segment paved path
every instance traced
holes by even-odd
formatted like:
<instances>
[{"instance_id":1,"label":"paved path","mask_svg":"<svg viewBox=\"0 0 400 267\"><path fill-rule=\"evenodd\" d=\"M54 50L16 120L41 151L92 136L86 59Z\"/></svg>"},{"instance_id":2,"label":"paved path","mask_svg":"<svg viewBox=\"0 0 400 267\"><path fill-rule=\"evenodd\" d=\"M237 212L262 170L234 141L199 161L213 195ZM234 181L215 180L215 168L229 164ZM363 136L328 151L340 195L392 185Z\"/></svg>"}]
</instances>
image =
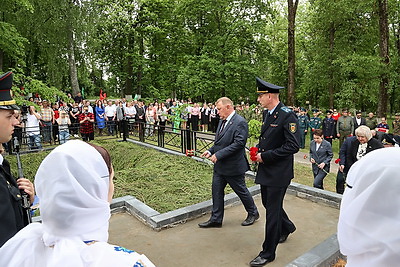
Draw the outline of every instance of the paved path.
<instances>
[{"instance_id":1,"label":"paved path","mask_svg":"<svg viewBox=\"0 0 400 267\"><path fill-rule=\"evenodd\" d=\"M256 195L255 200L262 217L253 226L245 227L240 225L246 216L243 206L239 205L226 208L223 227L218 229L200 229L196 224L208 220L209 214L176 226L172 228L162 230L158 232L151 229L132 216L125 213L112 215L110 227L110 243L121 245L147 255L158 267L202 267L206 266L215 267L237 267L248 266L248 262L257 256L264 238L265 216L265 210L262 206L260 197ZM284 204L286 211L297 227L297 231L289 237L285 243L278 246L276 261L266 266L272 267L284 266L335 233L339 212L339 210L290 195L286 195Z\"/></svg>"}]
</instances>

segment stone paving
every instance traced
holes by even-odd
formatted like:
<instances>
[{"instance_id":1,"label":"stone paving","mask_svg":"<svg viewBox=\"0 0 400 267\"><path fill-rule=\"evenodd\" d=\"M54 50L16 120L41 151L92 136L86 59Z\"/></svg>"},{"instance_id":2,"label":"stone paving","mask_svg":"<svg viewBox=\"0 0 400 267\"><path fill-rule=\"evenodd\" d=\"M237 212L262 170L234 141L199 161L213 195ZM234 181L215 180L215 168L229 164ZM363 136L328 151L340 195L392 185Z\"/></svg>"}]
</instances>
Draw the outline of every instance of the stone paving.
<instances>
[{"instance_id":1,"label":"stone paving","mask_svg":"<svg viewBox=\"0 0 400 267\"><path fill-rule=\"evenodd\" d=\"M245 227L239 225L247 215L241 203L226 208L223 228L213 229L200 229L196 224L208 220L209 214L188 221L160 231L153 230L135 217L125 213L114 214L111 219L110 230L110 243L118 244L146 255L159 267L185 266L208 266L212 267L227 266L248 266L248 262L258 254L264 238L265 214L259 195L255 195L255 200L260 212L261 218L253 226ZM303 199L291 194L287 194L284 203L286 211L297 227L297 231L288 238L287 242L278 246L276 260L267 266L285 266L326 239L330 238L336 231L339 209L305 199Z\"/></svg>"}]
</instances>

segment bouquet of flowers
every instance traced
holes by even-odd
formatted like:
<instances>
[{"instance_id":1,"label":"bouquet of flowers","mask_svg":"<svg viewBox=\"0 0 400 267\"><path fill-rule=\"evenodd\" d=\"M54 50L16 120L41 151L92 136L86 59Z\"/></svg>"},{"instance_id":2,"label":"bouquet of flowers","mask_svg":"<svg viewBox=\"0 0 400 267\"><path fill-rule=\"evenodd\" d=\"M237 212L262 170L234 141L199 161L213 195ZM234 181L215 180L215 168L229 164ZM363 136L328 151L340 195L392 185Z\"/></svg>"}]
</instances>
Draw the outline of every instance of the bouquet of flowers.
<instances>
[{"instance_id":1,"label":"bouquet of flowers","mask_svg":"<svg viewBox=\"0 0 400 267\"><path fill-rule=\"evenodd\" d=\"M252 161L251 166L251 170L254 172L256 172L258 164L256 161L257 160L258 148L256 147L252 147L249 149L250 153L250 160Z\"/></svg>"}]
</instances>

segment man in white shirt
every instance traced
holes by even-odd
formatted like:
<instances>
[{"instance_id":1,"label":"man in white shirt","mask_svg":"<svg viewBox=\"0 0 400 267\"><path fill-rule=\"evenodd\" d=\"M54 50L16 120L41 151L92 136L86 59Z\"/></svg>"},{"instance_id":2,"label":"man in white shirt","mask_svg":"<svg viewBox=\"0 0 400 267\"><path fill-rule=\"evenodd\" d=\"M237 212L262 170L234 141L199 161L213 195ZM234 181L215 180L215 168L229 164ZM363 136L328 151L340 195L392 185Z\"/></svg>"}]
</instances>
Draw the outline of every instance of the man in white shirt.
<instances>
[{"instance_id":1,"label":"man in white shirt","mask_svg":"<svg viewBox=\"0 0 400 267\"><path fill-rule=\"evenodd\" d=\"M112 104L112 101L108 101L107 104L108 104L105 108L105 117L109 136L114 134L115 123L114 123L116 116L116 110L115 105Z\"/></svg>"},{"instance_id":2,"label":"man in white shirt","mask_svg":"<svg viewBox=\"0 0 400 267\"><path fill-rule=\"evenodd\" d=\"M27 115L26 128L26 132L29 139L29 148L32 149L41 149L42 147L41 142L40 131L39 122L40 124L41 114L37 113L34 106L29 106L29 111Z\"/></svg>"}]
</instances>

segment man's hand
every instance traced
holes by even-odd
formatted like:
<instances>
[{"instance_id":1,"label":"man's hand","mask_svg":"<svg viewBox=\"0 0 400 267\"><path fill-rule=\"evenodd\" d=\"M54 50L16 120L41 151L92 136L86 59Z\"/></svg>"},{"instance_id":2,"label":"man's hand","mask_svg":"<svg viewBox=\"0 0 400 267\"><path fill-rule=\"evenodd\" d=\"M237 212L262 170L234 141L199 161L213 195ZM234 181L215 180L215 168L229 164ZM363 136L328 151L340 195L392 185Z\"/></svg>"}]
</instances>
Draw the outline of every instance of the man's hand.
<instances>
[{"instance_id":1,"label":"man's hand","mask_svg":"<svg viewBox=\"0 0 400 267\"><path fill-rule=\"evenodd\" d=\"M214 163L216 163L218 159L217 158L214 153L210 158L210 160Z\"/></svg>"},{"instance_id":2,"label":"man's hand","mask_svg":"<svg viewBox=\"0 0 400 267\"><path fill-rule=\"evenodd\" d=\"M314 164L315 163L316 163L315 159L311 158L310 161L310 162Z\"/></svg>"},{"instance_id":3,"label":"man's hand","mask_svg":"<svg viewBox=\"0 0 400 267\"><path fill-rule=\"evenodd\" d=\"M344 170L345 165L344 167L344 165L340 165L339 168L339 169L342 173Z\"/></svg>"},{"instance_id":4,"label":"man's hand","mask_svg":"<svg viewBox=\"0 0 400 267\"><path fill-rule=\"evenodd\" d=\"M261 155L261 153L258 153L256 157L256 162L258 162L262 163L263 161Z\"/></svg>"},{"instance_id":5,"label":"man's hand","mask_svg":"<svg viewBox=\"0 0 400 267\"><path fill-rule=\"evenodd\" d=\"M209 152L210 151L206 151L202 153L201 156L202 157L209 158L211 156Z\"/></svg>"},{"instance_id":6,"label":"man's hand","mask_svg":"<svg viewBox=\"0 0 400 267\"><path fill-rule=\"evenodd\" d=\"M19 178L17 181L18 187L20 190L24 190L29 196L30 198L30 203L33 203L35 194L34 187L32 183L27 179L23 178Z\"/></svg>"}]
</instances>

